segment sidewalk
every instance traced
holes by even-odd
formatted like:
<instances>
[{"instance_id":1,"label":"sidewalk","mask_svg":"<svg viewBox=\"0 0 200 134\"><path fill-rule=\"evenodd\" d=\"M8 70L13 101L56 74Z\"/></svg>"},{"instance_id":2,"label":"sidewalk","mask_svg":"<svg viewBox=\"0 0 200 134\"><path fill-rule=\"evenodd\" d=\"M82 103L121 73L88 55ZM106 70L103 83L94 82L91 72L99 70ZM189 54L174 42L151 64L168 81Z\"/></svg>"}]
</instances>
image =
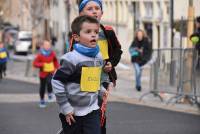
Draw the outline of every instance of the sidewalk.
<instances>
[{"instance_id":1,"label":"sidewalk","mask_svg":"<svg viewBox=\"0 0 200 134\"><path fill-rule=\"evenodd\" d=\"M118 76L117 86L112 90L110 95L109 98L110 101L116 101L129 103L147 106L160 108L175 111L189 113L195 114L199 114L200 116L200 110L196 105L184 104L183 103L179 104L175 103L167 105L166 106L166 101L171 97L174 95L165 94L161 94L164 100L164 102L160 102L159 98L155 97L152 95L148 95L143 98L142 101L139 101L139 98L145 93L149 92L149 80L150 82L149 74L150 76L149 71L150 67L147 66L143 71L142 82L142 91L140 92L136 91L135 87L134 78L134 73L132 64L125 65L120 63L116 68ZM11 79L16 80L38 84L39 82L38 74L38 70L31 68L28 73L25 77L26 64L27 66L26 62L22 61L11 61L8 63L7 78Z\"/></svg>"}]
</instances>

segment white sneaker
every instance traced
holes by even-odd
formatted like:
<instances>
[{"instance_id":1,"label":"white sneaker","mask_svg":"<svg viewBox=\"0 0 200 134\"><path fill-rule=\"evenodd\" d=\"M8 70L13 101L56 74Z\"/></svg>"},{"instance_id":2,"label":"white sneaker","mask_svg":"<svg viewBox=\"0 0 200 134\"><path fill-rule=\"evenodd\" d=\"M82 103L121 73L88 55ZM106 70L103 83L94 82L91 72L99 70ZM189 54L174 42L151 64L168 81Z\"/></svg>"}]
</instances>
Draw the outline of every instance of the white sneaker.
<instances>
[{"instance_id":1,"label":"white sneaker","mask_svg":"<svg viewBox=\"0 0 200 134\"><path fill-rule=\"evenodd\" d=\"M55 98L53 93L52 93L48 95L48 102L55 102Z\"/></svg>"},{"instance_id":2,"label":"white sneaker","mask_svg":"<svg viewBox=\"0 0 200 134\"><path fill-rule=\"evenodd\" d=\"M47 106L45 101L43 100L41 100L39 104L40 109L41 108L45 108Z\"/></svg>"}]
</instances>

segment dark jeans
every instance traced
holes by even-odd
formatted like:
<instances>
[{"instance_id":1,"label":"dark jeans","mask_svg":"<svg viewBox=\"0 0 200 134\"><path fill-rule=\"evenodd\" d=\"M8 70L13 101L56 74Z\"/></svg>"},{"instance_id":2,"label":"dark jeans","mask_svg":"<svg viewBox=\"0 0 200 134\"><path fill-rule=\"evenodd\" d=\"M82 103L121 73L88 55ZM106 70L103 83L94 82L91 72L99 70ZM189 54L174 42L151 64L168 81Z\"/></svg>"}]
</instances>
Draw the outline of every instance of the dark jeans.
<instances>
[{"instance_id":1,"label":"dark jeans","mask_svg":"<svg viewBox=\"0 0 200 134\"><path fill-rule=\"evenodd\" d=\"M0 66L0 79L3 78L3 73L5 76L6 68L6 61L5 63L1 63Z\"/></svg>"},{"instance_id":2,"label":"dark jeans","mask_svg":"<svg viewBox=\"0 0 200 134\"><path fill-rule=\"evenodd\" d=\"M52 93L52 87L51 83L52 75L51 74L49 75L48 76L44 78L40 78L40 99L44 99L45 91L47 87L47 89L48 93Z\"/></svg>"},{"instance_id":3,"label":"dark jeans","mask_svg":"<svg viewBox=\"0 0 200 134\"><path fill-rule=\"evenodd\" d=\"M105 118L103 126L101 126L101 134L106 134L106 115Z\"/></svg>"},{"instance_id":4,"label":"dark jeans","mask_svg":"<svg viewBox=\"0 0 200 134\"><path fill-rule=\"evenodd\" d=\"M141 82L142 70L141 66L137 63L135 63L137 62L133 63L135 71L135 75L136 87L141 87Z\"/></svg>"},{"instance_id":5,"label":"dark jeans","mask_svg":"<svg viewBox=\"0 0 200 134\"><path fill-rule=\"evenodd\" d=\"M84 116L74 116L74 118L76 122L74 123L72 123L71 127L66 121L65 115L64 115L60 113L59 115L62 125L63 131L64 129L64 134L100 134L100 125L99 110L96 110Z\"/></svg>"}]
</instances>

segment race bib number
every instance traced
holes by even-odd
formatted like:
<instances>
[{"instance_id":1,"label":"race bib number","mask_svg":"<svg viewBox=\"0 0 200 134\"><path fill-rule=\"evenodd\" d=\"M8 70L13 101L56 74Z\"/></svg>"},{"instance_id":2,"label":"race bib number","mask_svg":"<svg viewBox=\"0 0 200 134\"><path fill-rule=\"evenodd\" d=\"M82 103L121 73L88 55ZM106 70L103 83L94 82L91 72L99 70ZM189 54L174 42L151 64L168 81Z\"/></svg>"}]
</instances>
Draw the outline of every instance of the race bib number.
<instances>
[{"instance_id":1,"label":"race bib number","mask_svg":"<svg viewBox=\"0 0 200 134\"><path fill-rule=\"evenodd\" d=\"M100 49L100 51L104 60L107 59L109 59L108 50L108 44L107 40L98 40L98 44Z\"/></svg>"},{"instance_id":2,"label":"race bib number","mask_svg":"<svg viewBox=\"0 0 200 134\"><path fill-rule=\"evenodd\" d=\"M51 63L44 63L43 70L45 72L50 72L54 71L55 67L54 69L54 65L53 62L49 62Z\"/></svg>"},{"instance_id":3,"label":"race bib number","mask_svg":"<svg viewBox=\"0 0 200 134\"><path fill-rule=\"evenodd\" d=\"M82 71L81 78L80 88L82 92L97 92L99 90L100 86L101 69L100 67L82 67Z\"/></svg>"},{"instance_id":4,"label":"race bib number","mask_svg":"<svg viewBox=\"0 0 200 134\"><path fill-rule=\"evenodd\" d=\"M7 57L7 53L6 52L2 52L1 54L0 52L0 58L3 59Z\"/></svg>"}]
</instances>

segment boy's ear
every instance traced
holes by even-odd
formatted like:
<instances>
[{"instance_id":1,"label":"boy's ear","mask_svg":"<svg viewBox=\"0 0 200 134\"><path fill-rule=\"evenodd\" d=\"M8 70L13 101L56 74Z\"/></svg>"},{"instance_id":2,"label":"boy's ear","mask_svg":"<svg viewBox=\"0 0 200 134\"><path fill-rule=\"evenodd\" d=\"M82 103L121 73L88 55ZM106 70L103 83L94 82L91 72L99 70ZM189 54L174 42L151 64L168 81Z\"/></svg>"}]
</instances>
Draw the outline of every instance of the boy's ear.
<instances>
[{"instance_id":1,"label":"boy's ear","mask_svg":"<svg viewBox=\"0 0 200 134\"><path fill-rule=\"evenodd\" d=\"M80 40L79 35L75 34L73 34L72 37L76 42L79 42Z\"/></svg>"}]
</instances>

